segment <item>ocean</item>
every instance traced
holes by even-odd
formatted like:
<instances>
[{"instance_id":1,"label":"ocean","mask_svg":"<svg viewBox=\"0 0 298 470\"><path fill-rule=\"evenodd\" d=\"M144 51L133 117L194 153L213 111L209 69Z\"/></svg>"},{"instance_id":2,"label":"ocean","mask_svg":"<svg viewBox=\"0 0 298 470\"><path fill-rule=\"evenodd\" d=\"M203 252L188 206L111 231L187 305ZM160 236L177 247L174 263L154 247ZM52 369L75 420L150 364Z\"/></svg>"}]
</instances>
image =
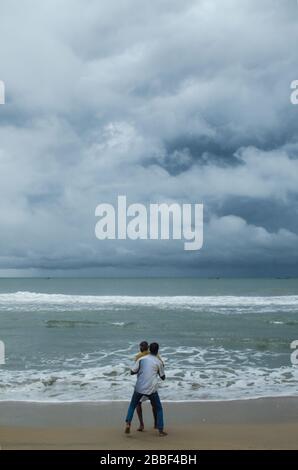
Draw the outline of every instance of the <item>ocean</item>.
<instances>
[{"instance_id":1,"label":"ocean","mask_svg":"<svg viewBox=\"0 0 298 470\"><path fill-rule=\"evenodd\" d=\"M270 396L298 396L298 366L291 363L291 342L298 339L298 279L292 279L107 279L65 278L31 279L0 279L0 339L5 345L5 364L0 366L0 400L41 401L45 402L126 400L130 398L135 380L128 372L141 340L159 342L166 370L166 381L160 385L160 397L166 401L225 400Z\"/></svg>"}]
</instances>

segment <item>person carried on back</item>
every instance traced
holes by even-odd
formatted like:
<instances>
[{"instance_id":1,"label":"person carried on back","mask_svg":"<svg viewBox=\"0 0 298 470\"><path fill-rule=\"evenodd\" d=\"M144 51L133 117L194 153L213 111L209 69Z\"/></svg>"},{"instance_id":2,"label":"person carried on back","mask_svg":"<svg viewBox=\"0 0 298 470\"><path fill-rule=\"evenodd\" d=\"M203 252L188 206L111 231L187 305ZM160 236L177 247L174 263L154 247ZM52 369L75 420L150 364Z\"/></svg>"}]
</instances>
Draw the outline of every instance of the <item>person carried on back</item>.
<instances>
[{"instance_id":1,"label":"person carried on back","mask_svg":"<svg viewBox=\"0 0 298 470\"><path fill-rule=\"evenodd\" d=\"M137 380L126 418L126 425L125 432L130 434L131 423L135 409L137 408L138 415L140 422L139 431L144 431L144 426L141 402L147 399L150 400L154 417L155 428L157 428L160 436L165 436L168 434L164 431L163 410L157 390L158 386L158 379L165 380L164 365L158 353L159 349L159 345L156 343L151 343L149 347L147 342L143 341L140 345L140 353L136 356L136 360L131 372L132 375L137 374Z\"/></svg>"}]
</instances>

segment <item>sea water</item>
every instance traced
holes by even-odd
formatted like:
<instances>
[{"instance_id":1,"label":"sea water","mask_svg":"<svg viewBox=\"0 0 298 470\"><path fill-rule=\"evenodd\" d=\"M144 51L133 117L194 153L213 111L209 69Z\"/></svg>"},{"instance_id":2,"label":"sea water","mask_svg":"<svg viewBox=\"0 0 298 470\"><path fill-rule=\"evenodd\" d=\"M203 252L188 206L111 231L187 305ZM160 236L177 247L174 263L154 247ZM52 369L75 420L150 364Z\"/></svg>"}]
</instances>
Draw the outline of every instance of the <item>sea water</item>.
<instances>
[{"instance_id":1,"label":"sea water","mask_svg":"<svg viewBox=\"0 0 298 470\"><path fill-rule=\"evenodd\" d=\"M5 365L0 365L0 400L49 401L83 401L126 400L130 398L136 378L130 376L129 370L141 340L159 342L166 371L166 381L160 385L160 394L163 400L174 401L209 400L227 400L267 396L298 396L298 366L291 363L291 342L298 339L298 279L72 279L0 279L0 339L5 345Z\"/></svg>"}]
</instances>

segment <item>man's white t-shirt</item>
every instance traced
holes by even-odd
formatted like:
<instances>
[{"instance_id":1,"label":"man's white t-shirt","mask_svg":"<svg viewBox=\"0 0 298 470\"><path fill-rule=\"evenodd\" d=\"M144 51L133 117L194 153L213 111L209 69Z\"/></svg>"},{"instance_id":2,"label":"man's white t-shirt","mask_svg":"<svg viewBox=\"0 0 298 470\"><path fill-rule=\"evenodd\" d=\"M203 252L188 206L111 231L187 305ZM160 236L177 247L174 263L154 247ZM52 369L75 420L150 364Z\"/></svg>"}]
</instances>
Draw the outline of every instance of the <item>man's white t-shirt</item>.
<instances>
[{"instance_id":1,"label":"man's white t-shirt","mask_svg":"<svg viewBox=\"0 0 298 470\"><path fill-rule=\"evenodd\" d=\"M158 385L158 378L164 376L164 368L162 362L155 355L149 354L139 359L134 365L132 369L133 372L137 373L137 380L135 388L136 392L146 395L150 395L157 391Z\"/></svg>"}]
</instances>

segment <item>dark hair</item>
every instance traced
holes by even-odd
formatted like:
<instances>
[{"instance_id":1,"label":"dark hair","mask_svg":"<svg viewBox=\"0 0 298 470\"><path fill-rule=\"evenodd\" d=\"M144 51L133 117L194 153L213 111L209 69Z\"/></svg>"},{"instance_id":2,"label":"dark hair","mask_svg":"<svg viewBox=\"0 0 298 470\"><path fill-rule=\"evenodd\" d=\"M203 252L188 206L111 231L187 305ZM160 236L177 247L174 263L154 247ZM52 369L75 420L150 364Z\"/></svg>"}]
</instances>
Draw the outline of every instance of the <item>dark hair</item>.
<instances>
[{"instance_id":1,"label":"dark hair","mask_svg":"<svg viewBox=\"0 0 298 470\"><path fill-rule=\"evenodd\" d=\"M150 352L151 354L156 356L158 354L159 348L159 344L154 342L155 343L151 343L150 346Z\"/></svg>"},{"instance_id":2,"label":"dark hair","mask_svg":"<svg viewBox=\"0 0 298 470\"><path fill-rule=\"evenodd\" d=\"M141 352L148 351L149 347L149 345L147 341L143 341L139 344L140 350Z\"/></svg>"}]
</instances>

